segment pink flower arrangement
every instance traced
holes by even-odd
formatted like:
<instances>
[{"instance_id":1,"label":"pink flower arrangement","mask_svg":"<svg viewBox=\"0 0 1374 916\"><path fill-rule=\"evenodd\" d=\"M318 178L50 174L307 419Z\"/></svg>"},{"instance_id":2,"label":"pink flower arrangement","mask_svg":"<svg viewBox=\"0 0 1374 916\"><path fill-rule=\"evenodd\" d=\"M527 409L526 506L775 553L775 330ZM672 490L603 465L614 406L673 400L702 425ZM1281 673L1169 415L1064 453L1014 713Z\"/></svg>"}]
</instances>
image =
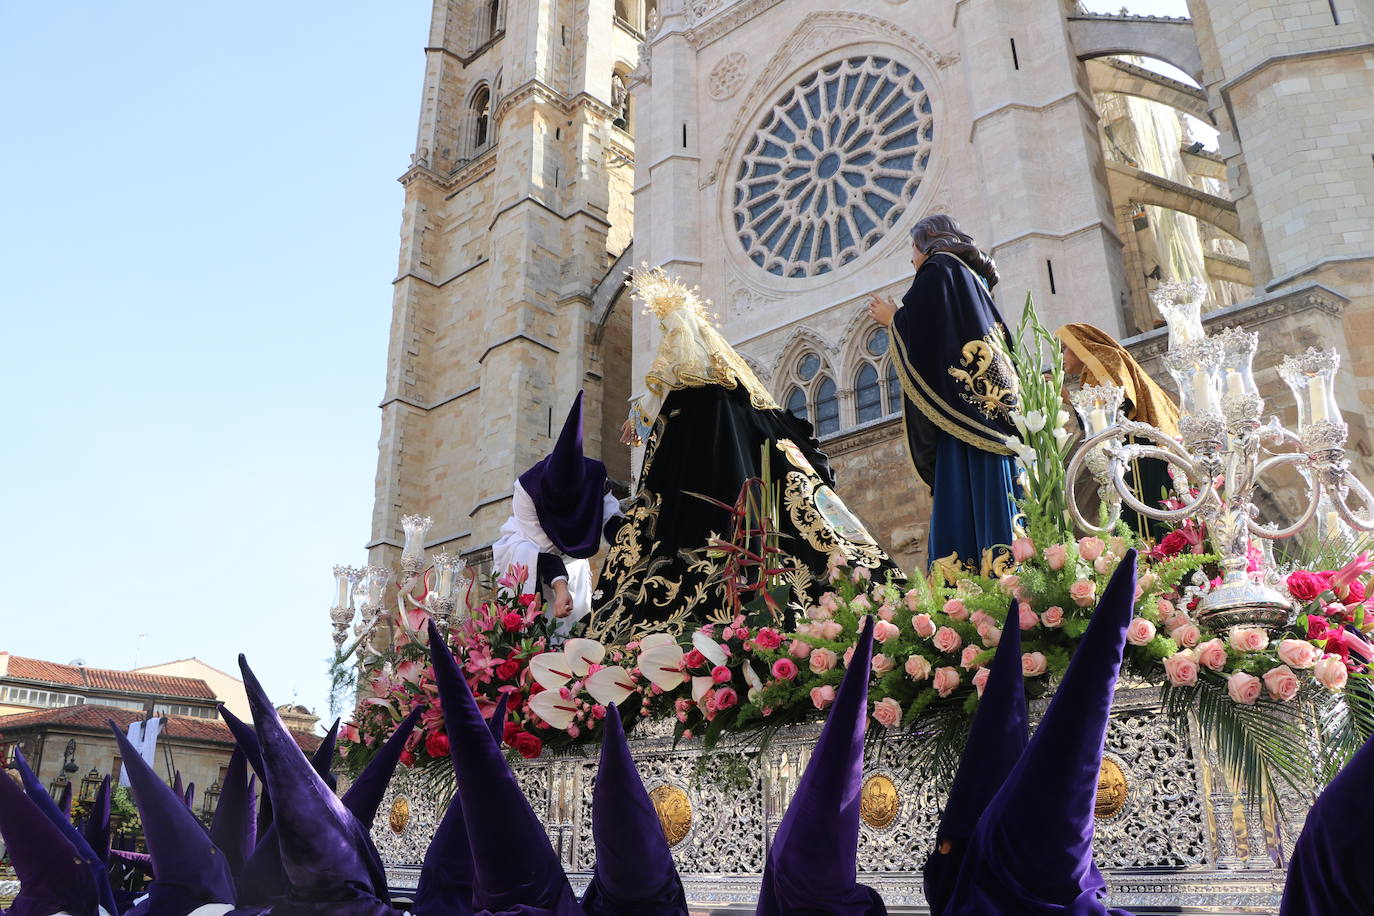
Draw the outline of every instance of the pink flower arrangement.
<instances>
[{"instance_id":1,"label":"pink flower arrangement","mask_svg":"<svg viewBox=\"0 0 1374 916\"><path fill-rule=\"evenodd\" d=\"M1330 690L1337 691L1344 689L1348 680L1348 669L1343 659L1335 655L1326 655L1314 663L1313 670L1313 675L1316 681Z\"/></svg>"},{"instance_id":2,"label":"pink flower arrangement","mask_svg":"<svg viewBox=\"0 0 1374 916\"><path fill-rule=\"evenodd\" d=\"M1096 583L1089 579L1081 579L1074 582L1069 589L1070 598L1080 607L1088 607L1094 605L1096 598Z\"/></svg>"},{"instance_id":3,"label":"pink flower arrangement","mask_svg":"<svg viewBox=\"0 0 1374 916\"><path fill-rule=\"evenodd\" d=\"M796 678L799 672L796 664L789 658L780 658L773 663L771 670L773 677L782 680L790 681Z\"/></svg>"},{"instance_id":4,"label":"pink flower arrangement","mask_svg":"<svg viewBox=\"0 0 1374 916\"><path fill-rule=\"evenodd\" d=\"M1286 665L1294 669L1309 669L1315 665L1321 654L1320 650L1309 641L1296 639L1284 639L1279 642L1277 652L1278 658Z\"/></svg>"},{"instance_id":5,"label":"pink flower arrangement","mask_svg":"<svg viewBox=\"0 0 1374 916\"><path fill-rule=\"evenodd\" d=\"M1051 606L1044 611L1040 617L1043 626L1049 629L1056 629L1062 627L1063 623L1064 615L1063 609L1058 606Z\"/></svg>"},{"instance_id":6,"label":"pink flower arrangement","mask_svg":"<svg viewBox=\"0 0 1374 916\"><path fill-rule=\"evenodd\" d=\"M1036 677L1045 674L1048 669L1048 663L1044 654L1037 651L1022 654L1022 673L1024 677Z\"/></svg>"},{"instance_id":7,"label":"pink flower arrangement","mask_svg":"<svg viewBox=\"0 0 1374 916\"><path fill-rule=\"evenodd\" d=\"M1280 701L1290 701L1299 693L1299 683L1297 677L1287 665L1281 665L1271 669L1263 675L1263 683L1271 698Z\"/></svg>"},{"instance_id":8,"label":"pink flower arrangement","mask_svg":"<svg viewBox=\"0 0 1374 916\"><path fill-rule=\"evenodd\" d=\"M935 670L933 685L940 697L949 697L960 684L960 676L956 668L946 666Z\"/></svg>"},{"instance_id":9,"label":"pink flower arrangement","mask_svg":"<svg viewBox=\"0 0 1374 916\"><path fill-rule=\"evenodd\" d=\"M1066 564L1068 555L1068 548L1062 544L1055 544L1045 548L1043 554L1047 564L1051 570L1056 571L1062 570Z\"/></svg>"},{"instance_id":10,"label":"pink flower arrangement","mask_svg":"<svg viewBox=\"0 0 1374 916\"><path fill-rule=\"evenodd\" d=\"M971 668L978 667L977 660L982 650L978 647L974 645L969 645L963 649L960 662L960 667L967 668Z\"/></svg>"},{"instance_id":11,"label":"pink flower arrangement","mask_svg":"<svg viewBox=\"0 0 1374 916\"><path fill-rule=\"evenodd\" d=\"M875 641L881 644L886 642L899 636L901 632L898 626L885 620L880 619L875 622L874 631L874 637Z\"/></svg>"},{"instance_id":12,"label":"pink flower arrangement","mask_svg":"<svg viewBox=\"0 0 1374 916\"><path fill-rule=\"evenodd\" d=\"M1242 705L1254 705L1260 695L1262 688L1260 679L1243 671L1235 671L1227 678L1227 691L1233 701Z\"/></svg>"},{"instance_id":13,"label":"pink flower arrangement","mask_svg":"<svg viewBox=\"0 0 1374 916\"><path fill-rule=\"evenodd\" d=\"M1078 553L1084 560L1090 563L1094 561L1103 554L1106 548L1105 544L1100 538L1093 536L1086 536L1078 540Z\"/></svg>"},{"instance_id":14,"label":"pink flower arrangement","mask_svg":"<svg viewBox=\"0 0 1374 916\"><path fill-rule=\"evenodd\" d=\"M988 680L990 676L990 671L986 668L978 668L975 672L971 680L972 685L975 689L978 696L982 697Z\"/></svg>"},{"instance_id":15,"label":"pink flower arrangement","mask_svg":"<svg viewBox=\"0 0 1374 916\"><path fill-rule=\"evenodd\" d=\"M1185 648L1191 648L1196 647L1201 637L1201 631L1197 625L1190 623L1185 623L1172 631L1171 635L1177 644Z\"/></svg>"},{"instance_id":16,"label":"pink flower arrangement","mask_svg":"<svg viewBox=\"0 0 1374 916\"><path fill-rule=\"evenodd\" d=\"M1031 538L1019 537L1013 540L1011 544L1011 548L1014 560L1017 564L1024 563L1033 558L1036 554L1036 548Z\"/></svg>"},{"instance_id":17,"label":"pink flower arrangement","mask_svg":"<svg viewBox=\"0 0 1374 916\"><path fill-rule=\"evenodd\" d=\"M923 638L930 638L935 634L937 627L930 615L925 613L915 615L912 619L912 623L913 629L917 635Z\"/></svg>"},{"instance_id":18,"label":"pink flower arrangement","mask_svg":"<svg viewBox=\"0 0 1374 916\"><path fill-rule=\"evenodd\" d=\"M1237 652L1247 653L1264 651L1268 646L1269 640L1267 633L1262 629L1255 627L1236 627L1231 630L1228 640L1230 647Z\"/></svg>"},{"instance_id":19,"label":"pink flower arrangement","mask_svg":"<svg viewBox=\"0 0 1374 916\"><path fill-rule=\"evenodd\" d=\"M958 650L962 644L962 639L957 631L949 627L940 627L935 633L932 641L936 649L944 653L952 653Z\"/></svg>"},{"instance_id":20,"label":"pink flower arrangement","mask_svg":"<svg viewBox=\"0 0 1374 916\"><path fill-rule=\"evenodd\" d=\"M929 678L932 673L932 667L929 661L921 655L911 655L904 664L904 672L914 681L921 681Z\"/></svg>"},{"instance_id":21,"label":"pink flower arrangement","mask_svg":"<svg viewBox=\"0 0 1374 916\"><path fill-rule=\"evenodd\" d=\"M830 685L824 685L813 687L810 692L810 699L814 707L818 710L823 710L829 707L834 701L836 694L835 687Z\"/></svg>"},{"instance_id":22,"label":"pink flower arrangement","mask_svg":"<svg viewBox=\"0 0 1374 916\"><path fill-rule=\"evenodd\" d=\"M1223 641L1219 638L1214 638L1199 645L1196 649L1198 664L1212 671L1219 672L1224 668L1228 657Z\"/></svg>"},{"instance_id":23,"label":"pink flower arrangement","mask_svg":"<svg viewBox=\"0 0 1374 916\"><path fill-rule=\"evenodd\" d=\"M821 674L834 668L838 663L838 656L832 649L818 648L811 652L809 659L809 669L814 674Z\"/></svg>"},{"instance_id":24,"label":"pink flower arrangement","mask_svg":"<svg viewBox=\"0 0 1374 916\"><path fill-rule=\"evenodd\" d=\"M1131 645L1144 646L1156 637L1156 628L1153 623L1141 617L1136 617L1130 623L1127 630L1126 639Z\"/></svg>"},{"instance_id":25,"label":"pink flower arrangement","mask_svg":"<svg viewBox=\"0 0 1374 916\"><path fill-rule=\"evenodd\" d=\"M782 638L778 631L769 627L761 627L755 635L754 640L755 644L761 649L770 650L776 649L780 647L782 642Z\"/></svg>"},{"instance_id":26,"label":"pink flower arrangement","mask_svg":"<svg viewBox=\"0 0 1374 916\"><path fill-rule=\"evenodd\" d=\"M1029 602L1021 601L1018 605L1018 625L1021 630L1030 630L1035 628L1040 622L1040 617L1036 613Z\"/></svg>"},{"instance_id":27,"label":"pink flower arrangement","mask_svg":"<svg viewBox=\"0 0 1374 916\"><path fill-rule=\"evenodd\" d=\"M943 607L943 612L951 618L957 621L962 621L968 619L968 611L962 600L956 598L952 598L947 601Z\"/></svg>"},{"instance_id":28,"label":"pink flower arrangement","mask_svg":"<svg viewBox=\"0 0 1374 916\"><path fill-rule=\"evenodd\" d=\"M873 673L880 676L888 673L895 669L895 662L885 654L879 653L872 657L871 664Z\"/></svg>"}]
</instances>

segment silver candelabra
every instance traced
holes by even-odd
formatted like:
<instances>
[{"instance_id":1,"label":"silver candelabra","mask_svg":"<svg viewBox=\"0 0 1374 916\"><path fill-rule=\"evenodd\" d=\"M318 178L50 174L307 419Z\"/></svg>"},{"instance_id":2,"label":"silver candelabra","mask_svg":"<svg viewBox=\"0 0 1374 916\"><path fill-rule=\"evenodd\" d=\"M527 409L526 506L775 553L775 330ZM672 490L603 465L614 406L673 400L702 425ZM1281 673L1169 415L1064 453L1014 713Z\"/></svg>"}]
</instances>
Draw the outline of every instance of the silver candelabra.
<instances>
[{"instance_id":1,"label":"silver candelabra","mask_svg":"<svg viewBox=\"0 0 1374 916\"><path fill-rule=\"evenodd\" d=\"M1181 442L1152 425L1120 416L1124 393L1118 386L1086 386L1071 399L1085 429L1085 438L1072 455L1067 470L1069 511L1076 524L1088 532L1107 533L1117 525L1123 503L1142 516L1174 524L1191 519L1205 525L1212 549L1220 559L1222 582L1203 597L1197 610L1198 621L1221 628L1243 623L1277 628L1288 622L1293 609L1289 598L1248 572L1251 537L1274 540L1292 537L1319 517L1329 536L1340 526L1374 532L1374 496L1350 471L1344 448L1349 433L1333 393L1339 353L1313 348L1284 358L1278 371L1295 395L1298 409L1297 433L1282 426L1275 416L1261 422L1264 402L1256 387L1251 366L1259 334L1231 328L1210 336L1202 328L1201 307L1206 288L1200 280L1185 284L1165 284L1151 294L1168 324L1169 344L1163 363L1179 389ZM1258 482L1272 472L1285 466L1298 470L1306 483L1302 512L1286 527L1259 524L1253 497ZM1162 460L1169 466L1179 507L1171 509L1142 502L1127 479L1127 471L1140 458ZM1084 519L1076 499L1076 478L1085 465L1096 481L1106 512L1100 525Z\"/></svg>"}]
</instances>

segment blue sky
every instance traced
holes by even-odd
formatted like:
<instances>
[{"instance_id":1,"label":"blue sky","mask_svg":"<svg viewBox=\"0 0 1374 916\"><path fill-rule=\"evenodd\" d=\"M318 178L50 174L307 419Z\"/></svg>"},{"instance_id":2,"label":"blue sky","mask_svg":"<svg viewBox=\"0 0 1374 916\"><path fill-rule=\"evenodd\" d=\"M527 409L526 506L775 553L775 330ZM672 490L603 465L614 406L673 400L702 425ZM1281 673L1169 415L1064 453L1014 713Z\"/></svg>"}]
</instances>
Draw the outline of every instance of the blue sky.
<instances>
[{"instance_id":1,"label":"blue sky","mask_svg":"<svg viewBox=\"0 0 1374 916\"><path fill-rule=\"evenodd\" d=\"M396 181L413 149L430 4L299 0L212 5L162 2L62 4L10 3L0 15L0 95L5 139L0 145L0 365L6 446L0 453L1 649L58 661L124 668L194 655L229 672L243 648L278 703L294 699L325 712L331 564L362 561L369 528L389 319L402 195ZM1182 0L1131 4L1138 12L1182 14Z\"/></svg>"},{"instance_id":2,"label":"blue sky","mask_svg":"<svg viewBox=\"0 0 1374 916\"><path fill-rule=\"evenodd\" d=\"M7 4L0 14L0 81L5 139L0 145L0 365L6 446L0 456L1 649L59 661L123 668L193 655L231 672L243 648L276 701L297 700L324 712L333 562L362 562L368 535L402 194L397 182L413 148L430 8L428 2L299 2L215 4L157 2L48 4Z\"/></svg>"}]
</instances>

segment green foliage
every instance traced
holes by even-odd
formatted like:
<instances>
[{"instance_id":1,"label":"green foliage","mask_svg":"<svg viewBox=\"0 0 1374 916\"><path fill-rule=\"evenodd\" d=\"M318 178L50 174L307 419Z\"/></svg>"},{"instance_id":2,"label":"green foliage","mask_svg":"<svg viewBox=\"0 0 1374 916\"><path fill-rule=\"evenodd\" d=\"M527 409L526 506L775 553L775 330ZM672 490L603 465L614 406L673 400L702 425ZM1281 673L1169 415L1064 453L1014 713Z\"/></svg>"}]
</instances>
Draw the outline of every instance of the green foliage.
<instances>
[{"instance_id":1,"label":"green foliage","mask_svg":"<svg viewBox=\"0 0 1374 916\"><path fill-rule=\"evenodd\" d=\"M1058 341L1040 322L1031 296L1028 291L1021 319L1014 336L1011 360L1018 379L1020 407L1012 414L1026 448L1020 455L1025 474L1025 498L1022 503L1027 533L1037 544L1060 543L1072 536L1066 518L1065 478L1068 412L1063 409L1062 394L1064 379L1062 352Z\"/></svg>"}]
</instances>

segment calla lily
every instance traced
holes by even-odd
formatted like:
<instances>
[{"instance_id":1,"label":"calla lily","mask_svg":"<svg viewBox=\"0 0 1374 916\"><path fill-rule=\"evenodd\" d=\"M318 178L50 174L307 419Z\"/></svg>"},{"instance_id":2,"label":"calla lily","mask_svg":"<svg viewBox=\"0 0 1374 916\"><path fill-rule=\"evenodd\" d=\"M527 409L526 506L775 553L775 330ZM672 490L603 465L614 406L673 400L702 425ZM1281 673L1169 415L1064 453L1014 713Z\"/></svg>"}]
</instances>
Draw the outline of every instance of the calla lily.
<instances>
[{"instance_id":1,"label":"calla lily","mask_svg":"<svg viewBox=\"0 0 1374 916\"><path fill-rule=\"evenodd\" d=\"M586 691L601 705L618 705L636 691L628 671L620 666L603 667L587 678L584 684Z\"/></svg>"},{"instance_id":2,"label":"calla lily","mask_svg":"<svg viewBox=\"0 0 1374 916\"><path fill-rule=\"evenodd\" d=\"M755 700L763 688L763 683L760 677L753 668L752 664L746 662L743 666L743 675L748 685L748 698L751 702Z\"/></svg>"},{"instance_id":3,"label":"calla lily","mask_svg":"<svg viewBox=\"0 0 1374 916\"><path fill-rule=\"evenodd\" d=\"M699 630L692 635L692 645L714 666L726 665L727 658L722 647L704 633Z\"/></svg>"},{"instance_id":4,"label":"calla lily","mask_svg":"<svg viewBox=\"0 0 1374 916\"><path fill-rule=\"evenodd\" d=\"M551 727L564 731L572 724L576 710L575 701L563 699L558 690L546 690L531 697L528 703L530 709Z\"/></svg>"},{"instance_id":5,"label":"calla lily","mask_svg":"<svg viewBox=\"0 0 1374 916\"><path fill-rule=\"evenodd\" d=\"M656 646L641 653L638 662L641 673L652 683L666 691L674 689L684 683L686 675L680 670L684 653L680 647L674 644Z\"/></svg>"},{"instance_id":6,"label":"calla lily","mask_svg":"<svg viewBox=\"0 0 1374 916\"><path fill-rule=\"evenodd\" d=\"M585 676L588 672L591 664L598 664L604 659L606 652L605 646L594 640L582 638L574 638L566 641L563 648L563 652L569 660L571 670L574 675L580 677Z\"/></svg>"},{"instance_id":7,"label":"calla lily","mask_svg":"<svg viewBox=\"0 0 1374 916\"><path fill-rule=\"evenodd\" d=\"M715 684L714 680L709 676L694 676L692 679L692 697L695 702L700 703L702 698Z\"/></svg>"},{"instance_id":8,"label":"calla lily","mask_svg":"<svg viewBox=\"0 0 1374 916\"><path fill-rule=\"evenodd\" d=\"M639 647L641 652L654 648L665 646L676 646L676 639L672 634L666 633L656 633L645 636L639 643Z\"/></svg>"},{"instance_id":9,"label":"calla lily","mask_svg":"<svg viewBox=\"0 0 1374 916\"><path fill-rule=\"evenodd\" d=\"M530 658L529 667L533 679L547 691L556 691L567 684L575 676L570 659L563 651L541 653Z\"/></svg>"}]
</instances>

